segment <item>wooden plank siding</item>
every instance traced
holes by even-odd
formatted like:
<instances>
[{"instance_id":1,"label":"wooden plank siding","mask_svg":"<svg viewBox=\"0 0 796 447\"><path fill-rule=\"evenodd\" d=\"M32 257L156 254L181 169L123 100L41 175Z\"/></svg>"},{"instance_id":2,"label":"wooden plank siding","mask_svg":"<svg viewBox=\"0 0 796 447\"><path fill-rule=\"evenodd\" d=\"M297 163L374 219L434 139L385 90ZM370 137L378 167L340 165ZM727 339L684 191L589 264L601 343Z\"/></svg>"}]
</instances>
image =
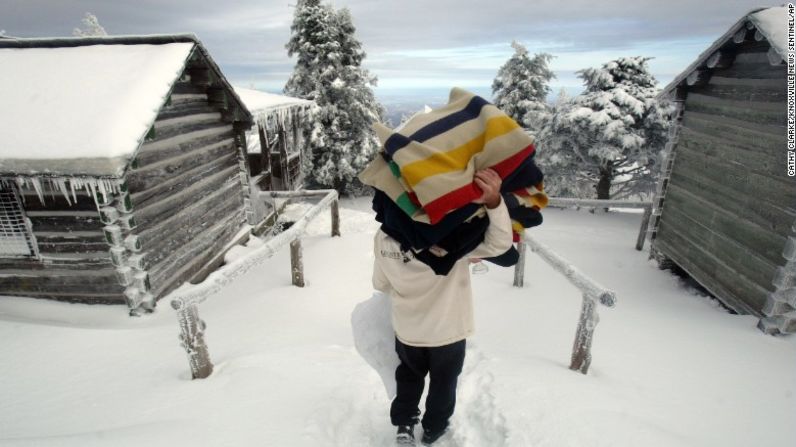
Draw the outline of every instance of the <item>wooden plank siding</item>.
<instances>
[{"instance_id":1,"label":"wooden plank siding","mask_svg":"<svg viewBox=\"0 0 796 447\"><path fill-rule=\"evenodd\" d=\"M48 183L42 183L44 203L33 189L20 188L20 195L25 214L31 224L32 233L38 247L39 258L21 259L0 259L0 295L37 297L71 302L124 304L123 287L119 284L115 267L112 263L101 220L93 197L81 190L67 200L61 191L52 189Z\"/></svg>"},{"instance_id":2,"label":"wooden plank siding","mask_svg":"<svg viewBox=\"0 0 796 447\"><path fill-rule=\"evenodd\" d=\"M773 66L768 62L768 42L745 42L737 47L737 53L730 67L713 69L706 85L688 87L679 137L675 149L676 156L668 185L654 248L672 260L734 310L760 317L769 293L774 291L773 281L779 267L784 264L783 249L796 217L796 182L785 175L785 65Z\"/></svg>"},{"instance_id":3,"label":"wooden plank siding","mask_svg":"<svg viewBox=\"0 0 796 447\"><path fill-rule=\"evenodd\" d=\"M218 249L226 245L245 222L243 195L233 124L225 121L220 109L224 106L209 100L206 86L180 82L174 87L172 96L157 117L151 137L139 150L126 179L129 189L135 226L132 230L140 247L140 252L131 256L130 264L134 269L147 272L150 290L157 300L187 280L216 254Z\"/></svg>"}]
</instances>

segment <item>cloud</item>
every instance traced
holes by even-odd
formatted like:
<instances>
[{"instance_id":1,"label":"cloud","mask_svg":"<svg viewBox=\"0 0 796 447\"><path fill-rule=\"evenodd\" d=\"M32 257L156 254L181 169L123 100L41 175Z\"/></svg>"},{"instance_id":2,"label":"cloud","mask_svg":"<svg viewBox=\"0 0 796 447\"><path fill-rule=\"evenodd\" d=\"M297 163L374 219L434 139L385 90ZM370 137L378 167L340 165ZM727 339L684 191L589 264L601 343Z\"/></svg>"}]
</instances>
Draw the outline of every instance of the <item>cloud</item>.
<instances>
[{"instance_id":1,"label":"cloud","mask_svg":"<svg viewBox=\"0 0 796 447\"><path fill-rule=\"evenodd\" d=\"M587 66L595 66L619 56L642 55L656 57L650 64L654 72L662 81L670 79L744 14L755 7L756 0L725 0L718 6L716 2L611 0L599 2L580 0L504 0L497 2L454 0L405 0L401 1L335 0L333 5L350 9L361 41L367 53L366 66L380 77L380 86L387 87L437 85L465 82L489 85L497 70L512 53L510 43L514 38L525 43L532 52L546 51L555 55L552 66L559 76L556 86L578 82L573 72ZM120 2L101 0L3 0L0 4L0 26L7 34L25 37L69 35L85 12L93 12L110 34L140 34L190 32L197 34L233 82L254 83L272 90L280 89L292 69L293 62L287 55L284 46L289 38L294 0L242 0L219 2L215 0L131 0Z\"/></svg>"}]
</instances>

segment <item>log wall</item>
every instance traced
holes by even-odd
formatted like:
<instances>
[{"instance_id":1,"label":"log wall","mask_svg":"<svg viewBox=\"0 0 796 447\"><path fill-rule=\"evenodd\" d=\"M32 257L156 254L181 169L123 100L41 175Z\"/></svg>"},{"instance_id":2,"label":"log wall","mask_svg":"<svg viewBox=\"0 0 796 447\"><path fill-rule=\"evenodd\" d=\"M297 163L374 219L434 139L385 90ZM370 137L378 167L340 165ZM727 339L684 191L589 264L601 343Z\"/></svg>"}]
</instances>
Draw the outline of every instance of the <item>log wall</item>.
<instances>
[{"instance_id":1,"label":"log wall","mask_svg":"<svg viewBox=\"0 0 796 447\"><path fill-rule=\"evenodd\" d=\"M785 117L786 67L782 64L773 66L768 62L768 42L746 41L736 47L733 64L712 69L707 83L688 87L682 124L676 146L674 164L667 188L654 248L677 264L731 308L739 312L762 316L767 299L774 290L773 282L779 268L784 265L783 250L796 217L796 182L785 174Z\"/></svg>"},{"instance_id":2,"label":"log wall","mask_svg":"<svg viewBox=\"0 0 796 447\"><path fill-rule=\"evenodd\" d=\"M19 188L21 202L39 252L39 258L0 258L0 295L25 296L75 302L125 304L124 287L120 285L116 268L112 261L103 228L105 224L101 220L93 197L85 192L77 192L77 202L72 197L68 203L61 191L51 189L47 183L42 183L44 204L32 188Z\"/></svg>"},{"instance_id":3,"label":"log wall","mask_svg":"<svg viewBox=\"0 0 796 447\"><path fill-rule=\"evenodd\" d=\"M223 101L214 101L207 93L202 78L187 78L176 85L168 103L161 111L155 123L151 137L139 150L126 179L129 190L133 224L125 235L126 246L130 252L128 262L133 271L144 278L128 286L128 294L141 296L146 307L148 299L157 300L192 277L238 232L246 220L239 151L239 132L225 118Z\"/></svg>"}]
</instances>

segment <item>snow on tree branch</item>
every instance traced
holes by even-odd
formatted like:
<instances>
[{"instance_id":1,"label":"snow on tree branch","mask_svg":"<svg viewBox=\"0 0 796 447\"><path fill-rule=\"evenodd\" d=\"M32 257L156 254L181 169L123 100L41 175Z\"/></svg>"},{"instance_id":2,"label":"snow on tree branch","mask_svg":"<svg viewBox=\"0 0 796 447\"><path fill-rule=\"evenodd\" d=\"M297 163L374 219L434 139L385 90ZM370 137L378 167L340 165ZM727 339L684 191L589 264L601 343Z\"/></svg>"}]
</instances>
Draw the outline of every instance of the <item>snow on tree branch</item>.
<instances>
[{"instance_id":1,"label":"snow on tree branch","mask_svg":"<svg viewBox=\"0 0 796 447\"><path fill-rule=\"evenodd\" d=\"M547 96L550 92L549 81L555 77L548 65L553 56L546 53L539 53L529 58L527 47L514 40L511 45L516 52L499 70L492 86L493 96L495 105L525 128L533 132L537 131L542 123L550 112L550 107L547 103Z\"/></svg>"},{"instance_id":2,"label":"snow on tree branch","mask_svg":"<svg viewBox=\"0 0 796 447\"><path fill-rule=\"evenodd\" d=\"M672 107L657 98L656 80L649 71L646 57L627 57L608 62L599 68L587 68L577 72L585 87L584 92L572 99L561 97L539 133L539 162L546 170L546 187L551 194L560 196L593 197L607 199L617 192L626 196L650 194L653 190L671 119ZM612 191L612 186L623 185L622 189ZM592 180L583 182L584 177Z\"/></svg>"},{"instance_id":3,"label":"snow on tree branch","mask_svg":"<svg viewBox=\"0 0 796 447\"><path fill-rule=\"evenodd\" d=\"M383 121L384 109L377 101L371 87L376 85L377 78L361 66L366 55L355 35L355 29L350 12L346 9L337 11L330 5L317 0L300 0L296 6L291 31L291 37L286 46L289 56L296 56L296 65L283 91L289 95L314 101L319 106L315 121L308 120L304 123L311 153L304 168L311 186L330 187L342 192L356 183L356 175L372 160L381 145L369 126L375 121Z\"/></svg>"},{"instance_id":4,"label":"snow on tree branch","mask_svg":"<svg viewBox=\"0 0 796 447\"><path fill-rule=\"evenodd\" d=\"M83 29L78 28L74 28L73 32L73 36L78 37L88 37L107 36L108 34L104 28L100 24L96 16L89 12L87 12L82 20Z\"/></svg>"}]
</instances>

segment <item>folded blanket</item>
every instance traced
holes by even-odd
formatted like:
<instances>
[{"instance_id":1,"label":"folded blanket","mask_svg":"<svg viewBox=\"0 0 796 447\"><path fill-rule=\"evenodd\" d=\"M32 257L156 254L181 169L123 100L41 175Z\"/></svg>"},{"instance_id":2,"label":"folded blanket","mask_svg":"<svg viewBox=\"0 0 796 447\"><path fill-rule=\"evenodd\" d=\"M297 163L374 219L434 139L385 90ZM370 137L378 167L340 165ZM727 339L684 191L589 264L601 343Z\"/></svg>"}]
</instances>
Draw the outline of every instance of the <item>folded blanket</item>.
<instances>
[{"instance_id":1,"label":"folded blanket","mask_svg":"<svg viewBox=\"0 0 796 447\"><path fill-rule=\"evenodd\" d=\"M491 167L504 179L518 168L534 151L533 139L510 117L482 98L459 88L453 88L447 105L428 113L415 115L397 132L378 123L373 126L383 145L385 157L360 175L362 182L384 191L415 218L426 219L418 211L422 208L431 224L439 222L447 213L471 202L482 194L473 181L475 171ZM381 172L388 168L393 174L393 179L374 179L375 171Z\"/></svg>"},{"instance_id":2,"label":"folded blanket","mask_svg":"<svg viewBox=\"0 0 796 447\"><path fill-rule=\"evenodd\" d=\"M534 162L535 151L532 138L511 119L485 100L463 90L454 88L448 106L427 113L415 115L394 131L378 124L374 126L383 143L384 150L359 176L360 180L376 189L373 206L383 231L398 241L404 251L412 250L416 259L427 264L438 274L447 274L457 260L466 255L483 240L487 224L483 207L471 202L483 194L473 183L474 171L490 167L502 177L501 192L513 222L516 240L523 229L538 225L543 221L539 210L548 204L543 189L543 175ZM518 252L513 248L502 255L488 260L502 266L511 266L518 260Z\"/></svg>"}]
</instances>

